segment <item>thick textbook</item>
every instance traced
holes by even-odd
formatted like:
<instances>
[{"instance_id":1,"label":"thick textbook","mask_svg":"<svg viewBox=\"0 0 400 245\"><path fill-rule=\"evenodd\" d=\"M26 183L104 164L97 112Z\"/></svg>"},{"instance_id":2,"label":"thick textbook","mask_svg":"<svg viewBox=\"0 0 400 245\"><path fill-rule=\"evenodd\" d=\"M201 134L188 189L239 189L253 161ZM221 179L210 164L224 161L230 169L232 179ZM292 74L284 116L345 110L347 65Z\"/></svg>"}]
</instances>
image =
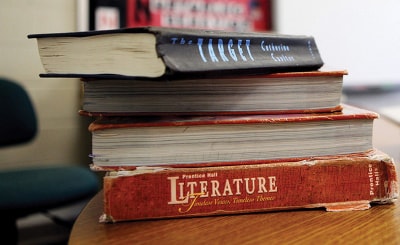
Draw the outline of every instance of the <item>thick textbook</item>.
<instances>
[{"instance_id":1,"label":"thick textbook","mask_svg":"<svg viewBox=\"0 0 400 245\"><path fill-rule=\"evenodd\" d=\"M321 67L323 63L313 36L284 35L258 32L228 32L217 30L208 30L156 27L139 27L110 30L61 33L35 34L28 35L28 38L36 38L41 61L46 73L41 76L54 77L112 77L116 76L143 77L160 77L166 74L187 73L202 76L212 74L216 75L237 73L244 74L315 70Z\"/></svg>"},{"instance_id":2,"label":"thick textbook","mask_svg":"<svg viewBox=\"0 0 400 245\"><path fill-rule=\"evenodd\" d=\"M368 152L343 156L321 157L292 162L280 162L264 164L197 168L156 168L138 169L134 171L124 171L110 172L104 178L104 215L99 219L103 222L114 222L130 220L215 215L244 213L291 209L324 207L329 211L361 210L368 209L371 203L385 204L390 203L398 197L397 176L393 160L385 154L374 150Z\"/></svg>"},{"instance_id":3,"label":"thick textbook","mask_svg":"<svg viewBox=\"0 0 400 245\"><path fill-rule=\"evenodd\" d=\"M377 113L345 105L342 111L331 113L277 114L253 115L221 116L185 116L119 117L101 117L94 121L88 128L92 133L92 160L94 169L130 169L140 166L203 166L251 164L280 159L297 159L315 156L346 154L366 151L372 149L372 132L373 120L378 117Z\"/></svg>"},{"instance_id":4,"label":"thick textbook","mask_svg":"<svg viewBox=\"0 0 400 245\"><path fill-rule=\"evenodd\" d=\"M86 79L82 81L84 94L83 92L82 114L95 116L104 115L141 115L184 114L266 114L313 112L329 112L341 110L340 105L343 77L348 72L341 70L337 71L318 71L278 73L266 75L238 76L231 76L211 78L164 79L154 80L135 79L131 80Z\"/></svg>"}]
</instances>

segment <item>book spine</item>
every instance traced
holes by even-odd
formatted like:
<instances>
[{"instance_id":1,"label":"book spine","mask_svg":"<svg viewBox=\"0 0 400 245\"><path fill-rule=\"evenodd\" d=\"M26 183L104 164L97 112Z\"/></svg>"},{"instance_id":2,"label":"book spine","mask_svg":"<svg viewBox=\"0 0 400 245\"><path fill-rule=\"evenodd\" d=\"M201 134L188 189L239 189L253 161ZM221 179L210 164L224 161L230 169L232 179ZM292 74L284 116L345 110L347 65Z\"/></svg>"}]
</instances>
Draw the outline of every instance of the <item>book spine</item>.
<instances>
[{"instance_id":1,"label":"book spine","mask_svg":"<svg viewBox=\"0 0 400 245\"><path fill-rule=\"evenodd\" d=\"M229 70L231 72L238 72L241 74L245 71L251 71L251 73L263 73L316 70L321 67L323 63L316 45L314 38L310 36L284 36L248 34L229 36L229 33L200 32L195 34L191 34L175 32L160 31L157 37L157 50L172 73L177 72L183 73L188 72L205 72L210 73L217 71Z\"/></svg>"},{"instance_id":2,"label":"book spine","mask_svg":"<svg viewBox=\"0 0 400 245\"><path fill-rule=\"evenodd\" d=\"M126 220L151 219L175 217L201 216L256 212L273 210L322 207L333 211L366 209L370 207L370 202L387 203L397 198L397 179L393 161L385 155L377 155L365 157L341 157L326 159L283 163L243 166L173 169L154 171L150 173L118 172L115 176L111 175L104 177L104 214L101 221L108 222L114 222Z\"/></svg>"}]
</instances>

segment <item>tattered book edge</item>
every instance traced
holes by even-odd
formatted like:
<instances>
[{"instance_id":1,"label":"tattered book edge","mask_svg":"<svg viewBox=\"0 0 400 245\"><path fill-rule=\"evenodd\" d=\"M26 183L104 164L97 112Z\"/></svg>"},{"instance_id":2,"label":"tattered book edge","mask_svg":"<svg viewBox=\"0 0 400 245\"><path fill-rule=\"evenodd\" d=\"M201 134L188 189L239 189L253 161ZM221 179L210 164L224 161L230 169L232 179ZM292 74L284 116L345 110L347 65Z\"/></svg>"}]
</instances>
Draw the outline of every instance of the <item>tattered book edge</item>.
<instances>
[{"instance_id":1,"label":"tattered book edge","mask_svg":"<svg viewBox=\"0 0 400 245\"><path fill-rule=\"evenodd\" d=\"M365 200L344 202L330 203L319 203L307 205L299 207L289 207L273 208L269 208L257 210L251 210L234 212L221 210L217 210L213 213L199 214L184 216L158 217L149 219L149 218L126 220L127 221L154 220L159 220L171 218L182 218L205 217L209 217L221 215L235 215L247 213L266 213L274 211L278 211L306 209L312 209L325 208L325 211L330 212L358 211L367 210L371 208L371 203L380 204L391 204L395 202L397 198L397 196L390 199L390 198L383 200L373 201ZM121 221L115 219L111 216L104 213L99 217L99 223L116 223Z\"/></svg>"}]
</instances>

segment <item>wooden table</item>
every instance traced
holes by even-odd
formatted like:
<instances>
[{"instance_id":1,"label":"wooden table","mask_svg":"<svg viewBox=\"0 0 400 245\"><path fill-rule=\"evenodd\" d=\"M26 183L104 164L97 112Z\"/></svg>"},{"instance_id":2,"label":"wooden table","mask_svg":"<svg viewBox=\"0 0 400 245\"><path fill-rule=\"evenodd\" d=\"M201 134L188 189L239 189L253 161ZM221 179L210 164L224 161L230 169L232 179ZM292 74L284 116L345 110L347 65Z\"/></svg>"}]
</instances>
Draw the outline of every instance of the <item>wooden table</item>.
<instances>
[{"instance_id":1,"label":"wooden table","mask_svg":"<svg viewBox=\"0 0 400 245\"><path fill-rule=\"evenodd\" d=\"M92 199L79 216L72 230L70 238L70 244L158 244L386 244L400 244L400 203L374 206L370 209L365 211L333 212L327 212L322 209L287 211L238 215L194 218L175 219L127 222L112 224L97 223L102 211L102 194L101 192ZM374 132L374 145L394 157L399 168L400 150L400 126L382 118L375 121Z\"/></svg>"}]
</instances>

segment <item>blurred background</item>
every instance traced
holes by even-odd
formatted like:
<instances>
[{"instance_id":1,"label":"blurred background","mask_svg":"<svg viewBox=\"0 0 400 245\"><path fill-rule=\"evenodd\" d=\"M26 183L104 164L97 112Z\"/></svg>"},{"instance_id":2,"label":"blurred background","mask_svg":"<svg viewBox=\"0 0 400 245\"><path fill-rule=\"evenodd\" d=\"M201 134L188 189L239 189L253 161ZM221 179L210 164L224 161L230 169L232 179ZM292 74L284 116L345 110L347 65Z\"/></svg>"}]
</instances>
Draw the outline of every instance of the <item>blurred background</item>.
<instances>
[{"instance_id":1,"label":"blurred background","mask_svg":"<svg viewBox=\"0 0 400 245\"><path fill-rule=\"evenodd\" d=\"M24 86L30 94L39 117L39 134L31 143L15 147L0 149L0 169L27 166L33 164L51 164L57 162L72 162L86 167L90 162L90 135L87 129L90 119L77 115L80 108L80 81L76 79L48 78L39 78L39 73L44 72L40 62L35 40L26 39L28 34L106 29L144 25L157 25L198 28L209 28L244 31L270 31L287 34L304 34L314 36L327 69L346 69L349 73L344 82L343 101L377 111L400 126L400 71L398 67L400 54L400 31L396 30L400 23L400 2L395 0L380 1L374 0L356 0L352 1L338 0L319 1L315 0L261 0L257 1L247 0L107 0L3 0L0 10L0 45L1 55L0 76L16 80Z\"/></svg>"},{"instance_id":2,"label":"blurred background","mask_svg":"<svg viewBox=\"0 0 400 245\"><path fill-rule=\"evenodd\" d=\"M86 129L88 121L76 113L80 108L80 84L78 79L38 78L43 71L38 54L35 40L27 39L26 35L34 33L63 32L82 30L114 28L147 24L172 26L242 30L271 31L288 34L301 34L314 35L327 69L347 69L349 73L344 83L346 93L375 92L383 93L397 90L400 84L400 70L397 66L400 55L400 33L395 27L400 25L400 16L397 12L400 8L400 2L393 0L384 1L364 0L347 1L343 0L328 1L306 0L299 1L283 0L276 1L224 0L217 1L163 0L57 0L21 0L15 1L5 0L0 10L1 44L1 57L0 76L8 77L22 83L31 96L39 116L40 133L32 143L11 149L0 149L0 169L39 162L46 164L61 161L89 164L90 160L87 155L90 151L90 136ZM396 102L398 96L391 96L387 106Z\"/></svg>"}]
</instances>

